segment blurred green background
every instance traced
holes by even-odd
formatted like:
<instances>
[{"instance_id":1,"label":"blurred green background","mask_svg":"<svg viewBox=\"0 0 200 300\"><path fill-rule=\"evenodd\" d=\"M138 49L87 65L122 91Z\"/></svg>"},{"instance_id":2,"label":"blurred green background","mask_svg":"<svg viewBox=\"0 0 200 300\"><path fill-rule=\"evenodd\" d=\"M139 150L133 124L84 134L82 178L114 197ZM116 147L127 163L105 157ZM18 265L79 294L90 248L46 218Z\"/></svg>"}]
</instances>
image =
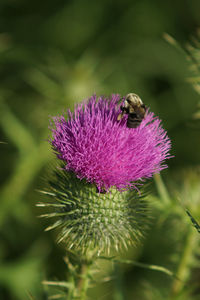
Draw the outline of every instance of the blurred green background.
<instances>
[{"instance_id":1,"label":"blurred green background","mask_svg":"<svg viewBox=\"0 0 200 300\"><path fill-rule=\"evenodd\" d=\"M1 189L0 202L0 300L47 299L47 290L40 282L45 279L54 280L63 280L66 272L63 261L64 251L61 245L56 245L54 233L44 233L46 221L39 219L40 210L34 206L43 198L36 190L44 188L45 181L52 167L57 164L47 141L49 134L49 116L60 114L68 108L73 108L75 103L95 93L99 95L109 95L113 93L124 95L132 91L140 95L146 105L160 117L172 141L172 154L176 156L169 161L169 169L163 172L164 190L158 178L152 183L154 190L152 194L152 222L142 244L129 251L125 256L145 263L162 265L177 273L188 282L186 286L177 287L177 282L165 274L125 265L121 265L113 269L109 264L102 265L100 279L104 276L115 276L108 282L99 284L90 291L90 298L118 300L200 299L199 235L192 227L180 203L188 207L195 217L200 221L200 193L199 180L200 146L198 104L200 98L197 91L199 78L189 80L194 74L190 62L180 47L173 46L162 36L167 33L174 37L180 44L185 45L196 33L200 24L200 1L196 0L150 1L146 0L88 1L78 1L0 0L0 142L1 169L0 178ZM199 52L193 49L198 60Z\"/></svg>"}]
</instances>

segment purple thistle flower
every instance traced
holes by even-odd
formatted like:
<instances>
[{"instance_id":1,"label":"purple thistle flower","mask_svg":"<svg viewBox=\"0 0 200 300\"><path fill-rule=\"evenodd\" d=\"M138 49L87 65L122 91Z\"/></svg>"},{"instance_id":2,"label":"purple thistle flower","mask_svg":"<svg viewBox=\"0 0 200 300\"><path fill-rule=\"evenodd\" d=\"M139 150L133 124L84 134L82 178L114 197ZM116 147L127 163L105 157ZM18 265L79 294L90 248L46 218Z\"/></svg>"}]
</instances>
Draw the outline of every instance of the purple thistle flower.
<instances>
[{"instance_id":1,"label":"purple thistle flower","mask_svg":"<svg viewBox=\"0 0 200 300\"><path fill-rule=\"evenodd\" d=\"M74 114L70 111L64 116L54 117L51 125L52 135L50 142L55 150L59 159L65 162L65 166L66 170L74 172L79 179L85 178L89 183L94 183L98 187L99 191L106 190L113 186L120 190L126 189L130 187L136 188L137 181L142 181L146 178L150 178L153 174L159 172L168 166L163 164L164 160L170 158L169 152L171 144L166 132L161 126L161 121L148 110L145 117L137 128L127 128L126 124L127 118L125 114L121 121L116 121L120 111L119 103L121 96L114 94L109 98L93 96L75 107Z\"/></svg>"}]
</instances>

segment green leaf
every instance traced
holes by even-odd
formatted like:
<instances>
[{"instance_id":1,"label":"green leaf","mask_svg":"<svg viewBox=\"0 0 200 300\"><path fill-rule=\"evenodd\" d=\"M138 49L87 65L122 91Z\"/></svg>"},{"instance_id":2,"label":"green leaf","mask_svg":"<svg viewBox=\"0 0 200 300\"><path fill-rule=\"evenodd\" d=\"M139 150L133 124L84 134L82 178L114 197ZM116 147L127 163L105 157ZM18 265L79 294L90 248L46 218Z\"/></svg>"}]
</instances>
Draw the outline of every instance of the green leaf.
<instances>
[{"instance_id":1,"label":"green leaf","mask_svg":"<svg viewBox=\"0 0 200 300\"><path fill-rule=\"evenodd\" d=\"M198 232L199 234L200 232L200 225L198 223L190 213L187 209L186 212L190 219L193 225L196 229Z\"/></svg>"}]
</instances>

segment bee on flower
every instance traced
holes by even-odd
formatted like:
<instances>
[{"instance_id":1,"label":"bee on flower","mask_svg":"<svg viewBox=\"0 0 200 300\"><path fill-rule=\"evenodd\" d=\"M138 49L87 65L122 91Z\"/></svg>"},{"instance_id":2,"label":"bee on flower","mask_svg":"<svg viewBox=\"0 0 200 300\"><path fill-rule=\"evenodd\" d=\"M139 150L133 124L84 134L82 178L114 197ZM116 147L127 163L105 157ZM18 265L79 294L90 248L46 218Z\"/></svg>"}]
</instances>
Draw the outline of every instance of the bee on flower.
<instances>
[{"instance_id":1,"label":"bee on flower","mask_svg":"<svg viewBox=\"0 0 200 300\"><path fill-rule=\"evenodd\" d=\"M125 98L125 105L119 105L120 99L122 99L120 95L114 93L110 98L93 96L76 106L74 112L69 111L61 117L54 117L51 125L52 135L50 142L57 154L58 158L64 162L66 171L72 171L80 179L86 179L87 183L95 184L99 192L104 191L108 191L111 187L115 187L119 190L125 190L129 188L135 188L138 181L142 182L146 178L150 178L155 173L159 172L168 166L163 162L170 157L169 151L171 147L171 142L166 132L162 127L161 120L148 110L139 97L135 94L130 93ZM133 98L141 101L128 101Z\"/></svg>"}]
</instances>

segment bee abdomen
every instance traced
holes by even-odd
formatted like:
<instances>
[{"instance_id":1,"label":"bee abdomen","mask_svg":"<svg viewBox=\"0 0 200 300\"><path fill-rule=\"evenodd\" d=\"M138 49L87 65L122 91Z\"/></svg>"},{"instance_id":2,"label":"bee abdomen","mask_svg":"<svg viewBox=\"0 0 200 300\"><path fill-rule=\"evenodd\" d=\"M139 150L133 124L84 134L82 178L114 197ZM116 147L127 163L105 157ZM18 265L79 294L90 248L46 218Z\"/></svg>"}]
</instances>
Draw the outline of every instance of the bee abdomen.
<instances>
[{"instance_id":1,"label":"bee abdomen","mask_svg":"<svg viewBox=\"0 0 200 300\"><path fill-rule=\"evenodd\" d=\"M141 118L136 118L134 113L133 115L131 114L129 114L127 121L127 127L130 128L137 128L140 124L142 120Z\"/></svg>"}]
</instances>

